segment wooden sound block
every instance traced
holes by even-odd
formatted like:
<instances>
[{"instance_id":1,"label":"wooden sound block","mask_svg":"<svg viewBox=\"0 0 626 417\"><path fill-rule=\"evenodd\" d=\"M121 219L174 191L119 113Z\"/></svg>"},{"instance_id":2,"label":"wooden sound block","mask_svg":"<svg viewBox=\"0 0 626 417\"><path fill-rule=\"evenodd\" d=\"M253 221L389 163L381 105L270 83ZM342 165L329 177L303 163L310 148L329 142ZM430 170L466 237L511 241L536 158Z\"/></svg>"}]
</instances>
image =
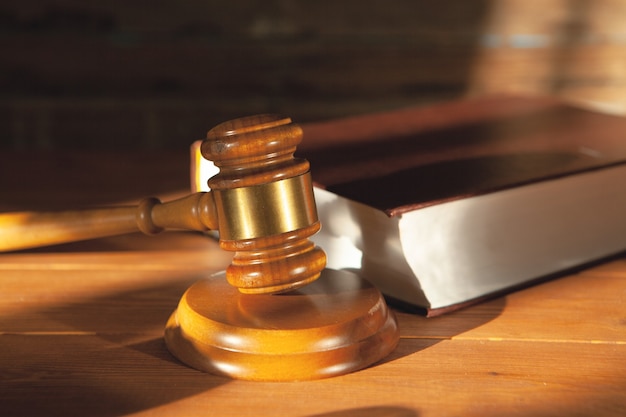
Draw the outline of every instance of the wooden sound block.
<instances>
[{"instance_id":1,"label":"wooden sound block","mask_svg":"<svg viewBox=\"0 0 626 417\"><path fill-rule=\"evenodd\" d=\"M291 381L324 378L344 374L364 368L382 359L394 349L399 339L397 323L394 315L388 308L380 292L365 280L350 272L325 269L318 280L293 292L276 295L257 295L243 294L226 282L223 274L197 282L187 290L166 326L165 339L170 352L187 365L200 370L237 379L265 381Z\"/></svg>"}]
</instances>

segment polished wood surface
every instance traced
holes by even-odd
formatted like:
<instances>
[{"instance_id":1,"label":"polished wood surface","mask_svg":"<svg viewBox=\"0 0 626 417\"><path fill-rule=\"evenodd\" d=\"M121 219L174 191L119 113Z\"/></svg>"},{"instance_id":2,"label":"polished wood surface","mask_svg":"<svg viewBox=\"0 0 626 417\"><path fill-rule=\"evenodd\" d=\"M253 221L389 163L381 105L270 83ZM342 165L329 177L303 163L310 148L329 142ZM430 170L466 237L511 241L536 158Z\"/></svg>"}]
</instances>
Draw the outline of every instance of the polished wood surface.
<instances>
[{"instance_id":1,"label":"polished wood surface","mask_svg":"<svg viewBox=\"0 0 626 417\"><path fill-rule=\"evenodd\" d=\"M307 382L287 383L235 381L193 370L181 364L167 351L163 339L164 324L187 288L199 280L224 270L233 256L219 249L217 242L201 234L174 232L153 237L136 234L0 255L0 416L130 415L143 416L439 416L444 415L489 416L515 415L520 416L620 416L626 414L626 258L618 257L603 264L432 320L404 310L395 310L402 336L396 350L380 363L359 372L328 379ZM64 206L69 200L80 204L133 202L150 193L165 200L187 193L186 153L140 157L97 154L29 156L40 165L31 165L11 154L0 155L0 209L7 211ZM69 168L92 166L89 179L79 178ZM62 167L41 177L40 168L58 166ZM38 177L45 186L38 190L29 189ZM141 169L134 178L119 174ZM8 172L21 183L7 181ZM107 167L117 166L117 173L111 174Z\"/></svg>"}]
</instances>

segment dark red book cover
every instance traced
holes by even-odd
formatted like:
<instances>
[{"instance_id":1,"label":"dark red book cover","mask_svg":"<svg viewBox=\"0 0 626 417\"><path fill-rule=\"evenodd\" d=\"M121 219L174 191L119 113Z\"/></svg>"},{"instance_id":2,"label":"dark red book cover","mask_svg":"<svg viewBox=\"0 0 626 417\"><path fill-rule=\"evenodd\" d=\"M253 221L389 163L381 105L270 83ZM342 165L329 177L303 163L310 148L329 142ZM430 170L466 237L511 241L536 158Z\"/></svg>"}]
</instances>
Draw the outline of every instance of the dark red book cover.
<instances>
[{"instance_id":1,"label":"dark red book cover","mask_svg":"<svg viewBox=\"0 0 626 417\"><path fill-rule=\"evenodd\" d=\"M485 98L460 100L427 107L417 107L303 125L304 139L297 153L311 162L312 176L317 185L342 196L384 211L390 216L437 203L481 194L626 162L626 118L599 113L574 106L549 98L499 96Z\"/></svg>"}]
</instances>

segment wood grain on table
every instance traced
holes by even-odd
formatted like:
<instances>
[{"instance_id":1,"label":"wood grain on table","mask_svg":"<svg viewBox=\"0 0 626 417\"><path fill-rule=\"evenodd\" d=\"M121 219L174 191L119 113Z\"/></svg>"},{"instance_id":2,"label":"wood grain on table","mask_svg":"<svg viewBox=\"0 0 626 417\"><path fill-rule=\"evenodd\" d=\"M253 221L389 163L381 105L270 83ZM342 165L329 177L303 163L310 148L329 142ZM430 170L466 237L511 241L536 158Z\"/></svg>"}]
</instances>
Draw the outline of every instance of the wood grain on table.
<instances>
[{"instance_id":1,"label":"wood grain on table","mask_svg":"<svg viewBox=\"0 0 626 417\"><path fill-rule=\"evenodd\" d=\"M348 375L318 381L287 383L267 383L237 381L202 373L182 365L168 353L163 341L163 327L185 289L197 280L224 269L232 256L220 250L214 239L198 233L175 232L153 237L135 234L0 255L0 416L260 416L503 416L620 416L626 414L626 258L619 257L585 270L524 289L442 317L429 319L397 309L402 338L397 349L380 364ZM185 193L184 163L179 163L180 170L166 174L183 176L180 180L166 182L165 190L153 185L151 193ZM30 194L16 192L14 201L9 187L0 192L3 210L17 202L23 207L37 202ZM72 184L55 183L65 191L44 190L41 202L59 195L72 195ZM120 192L119 201L146 196L141 189ZM85 201L102 197L93 190L73 199ZM114 199L114 182L104 195ZM159 165L158 157L148 164Z\"/></svg>"}]
</instances>

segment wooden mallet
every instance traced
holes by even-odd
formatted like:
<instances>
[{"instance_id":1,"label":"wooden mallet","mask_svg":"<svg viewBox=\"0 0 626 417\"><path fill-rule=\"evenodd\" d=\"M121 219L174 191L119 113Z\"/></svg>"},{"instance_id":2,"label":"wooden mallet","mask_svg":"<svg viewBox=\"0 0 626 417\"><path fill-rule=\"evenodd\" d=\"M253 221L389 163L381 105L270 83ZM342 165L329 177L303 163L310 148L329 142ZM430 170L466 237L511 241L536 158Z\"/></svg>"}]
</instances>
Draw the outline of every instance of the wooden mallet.
<instances>
[{"instance_id":1,"label":"wooden mallet","mask_svg":"<svg viewBox=\"0 0 626 417\"><path fill-rule=\"evenodd\" d=\"M282 381L320 378L342 374L366 367L382 359L394 349L398 341L397 323L379 291L356 275L348 272L325 269L326 255L308 239L320 229L313 193L308 161L293 157L297 145L302 139L302 130L288 118L272 115L259 115L226 122L209 131L201 147L203 156L215 163L221 172L209 180L210 192L198 193L167 203L151 198L143 200L136 207L118 207L50 213L6 213L0 215L0 250L14 250L139 231L152 235L168 228L194 230L219 230L220 247L235 254L223 277L215 276L200 281L187 290L166 326L165 339L169 350L182 361L197 369L241 379Z\"/></svg>"}]
</instances>

